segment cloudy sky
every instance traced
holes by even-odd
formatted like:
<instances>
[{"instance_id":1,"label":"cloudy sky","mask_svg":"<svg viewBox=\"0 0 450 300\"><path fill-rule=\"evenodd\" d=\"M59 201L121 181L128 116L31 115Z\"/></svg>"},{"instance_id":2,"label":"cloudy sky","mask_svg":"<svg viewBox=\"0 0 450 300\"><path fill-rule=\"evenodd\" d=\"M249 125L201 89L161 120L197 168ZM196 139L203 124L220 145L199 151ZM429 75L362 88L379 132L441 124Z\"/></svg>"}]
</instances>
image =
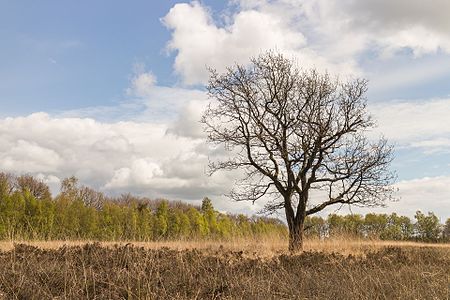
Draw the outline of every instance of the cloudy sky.
<instances>
[{"instance_id":1,"label":"cloudy sky","mask_svg":"<svg viewBox=\"0 0 450 300\"><path fill-rule=\"evenodd\" d=\"M19 173L31 173L48 182L56 193L61 178L76 175L82 183L112 194L128 192L155 197L196 201L205 196L212 197L220 210L251 213L260 210L260 205L233 203L221 196L229 190L235 178L233 174L219 173L209 178L205 174L208 157L215 155L206 145L198 121L207 100L203 87L208 78L207 66L221 70L234 63L246 63L249 58L267 49L275 49L298 60L304 68L312 67L345 77L369 78L369 109L378 121L377 133L383 133L397 148L392 168L398 173L399 200L376 212L394 211L411 216L417 210L434 211L443 219L450 217L450 24L448 0L431 0L426 5L420 0L308 0L152 1L48 1L0 1L0 171Z\"/></svg>"}]
</instances>

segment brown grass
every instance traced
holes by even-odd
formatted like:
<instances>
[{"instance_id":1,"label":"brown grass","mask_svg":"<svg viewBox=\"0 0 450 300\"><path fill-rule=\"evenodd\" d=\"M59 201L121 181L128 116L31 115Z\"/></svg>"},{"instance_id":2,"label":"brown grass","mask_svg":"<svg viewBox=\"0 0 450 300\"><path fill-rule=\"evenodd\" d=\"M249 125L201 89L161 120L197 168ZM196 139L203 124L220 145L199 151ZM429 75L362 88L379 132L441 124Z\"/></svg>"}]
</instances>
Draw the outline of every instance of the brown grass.
<instances>
[{"instance_id":1,"label":"brown grass","mask_svg":"<svg viewBox=\"0 0 450 300\"><path fill-rule=\"evenodd\" d=\"M246 239L237 239L225 241L196 240L175 241L139 242L133 241L109 242L65 240L55 241L0 241L0 251L9 251L13 249L15 244L24 244L43 249L57 249L64 246L68 247L75 246L84 246L85 244L96 243L109 248L117 246L131 245L148 249L155 249L168 248L176 250L190 250L194 249L205 250L218 250L241 251L259 257L270 257L281 254L288 254L287 247L287 240L275 237L270 238ZM336 252L345 255L363 255L369 251L377 250L388 247L415 248L441 248L450 250L450 243L423 243L408 241L388 241L359 239L343 237L323 240L315 239L307 239L304 246L304 251L319 251L328 253L332 253Z\"/></svg>"},{"instance_id":2,"label":"brown grass","mask_svg":"<svg viewBox=\"0 0 450 300\"><path fill-rule=\"evenodd\" d=\"M262 241L232 241L225 243L200 241L194 242L124 243L88 243L80 241L50 242L30 242L26 244L0 243L0 298L8 299L450 299L450 245L442 245L338 239L326 241L308 240L305 246L306 251L298 256L285 253L286 241L280 240Z\"/></svg>"}]
</instances>

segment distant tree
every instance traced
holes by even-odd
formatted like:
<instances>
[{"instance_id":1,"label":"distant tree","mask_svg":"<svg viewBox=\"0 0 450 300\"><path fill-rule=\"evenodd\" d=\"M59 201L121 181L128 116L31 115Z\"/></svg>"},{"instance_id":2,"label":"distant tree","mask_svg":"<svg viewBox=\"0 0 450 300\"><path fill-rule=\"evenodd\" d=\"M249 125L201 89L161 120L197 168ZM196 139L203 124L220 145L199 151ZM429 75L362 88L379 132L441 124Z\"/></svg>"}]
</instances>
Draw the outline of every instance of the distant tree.
<instances>
[{"instance_id":1,"label":"distant tree","mask_svg":"<svg viewBox=\"0 0 450 300\"><path fill-rule=\"evenodd\" d=\"M83 186L84 187L79 188L77 192L78 195L77 195L80 200L87 206L97 209L101 209L105 201L105 197L103 193L96 191L91 188Z\"/></svg>"},{"instance_id":2,"label":"distant tree","mask_svg":"<svg viewBox=\"0 0 450 300\"><path fill-rule=\"evenodd\" d=\"M180 235L184 238L189 238L189 236L191 229L191 224L189 218L185 212L180 211Z\"/></svg>"},{"instance_id":3,"label":"distant tree","mask_svg":"<svg viewBox=\"0 0 450 300\"><path fill-rule=\"evenodd\" d=\"M228 215L220 214L218 217L218 229L219 233L222 238L230 238L235 233L236 229L235 222L234 224L232 220Z\"/></svg>"},{"instance_id":4,"label":"distant tree","mask_svg":"<svg viewBox=\"0 0 450 300\"><path fill-rule=\"evenodd\" d=\"M349 214L344 216L345 232L351 236L356 237L363 237L364 220L363 216L359 214Z\"/></svg>"},{"instance_id":5,"label":"distant tree","mask_svg":"<svg viewBox=\"0 0 450 300\"><path fill-rule=\"evenodd\" d=\"M450 218L448 218L445 223L444 226L443 233L443 237L445 241L450 241Z\"/></svg>"},{"instance_id":6,"label":"distant tree","mask_svg":"<svg viewBox=\"0 0 450 300\"><path fill-rule=\"evenodd\" d=\"M178 239L181 237L182 233L182 225L183 227L181 215L183 214L181 210L175 208L173 208L169 210L168 221L168 226L167 237L173 239Z\"/></svg>"},{"instance_id":7,"label":"distant tree","mask_svg":"<svg viewBox=\"0 0 450 300\"><path fill-rule=\"evenodd\" d=\"M384 231L385 231L388 224L388 216L385 214L378 214L370 213L365 215L364 220L364 227L365 235L370 238L380 238Z\"/></svg>"},{"instance_id":8,"label":"distant tree","mask_svg":"<svg viewBox=\"0 0 450 300\"><path fill-rule=\"evenodd\" d=\"M203 215L196 209L192 207L188 209L187 214L189 218L189 222L191 226L191 235L194 237L204 237L208 235L209 234L209 230L208 225Z\"/></svg>"},{"instance_id":9,"label":"distant tree","mask_svg":"<svg viewBox=\"0 0 450 300\"><path fill-rule=\"evenodd\" d=\"M357 214L342 215L334 214L330 214L327 219L328 227L328 232L330 236L341 236L360 237L364 236L364 219L361 215Z\"/></svg>"},{"instance_id":10,"label":"distant tree","mask_svg":"<svg viewBox=\"0 0 450 300\"><path fill-rule=\"evenodd\" d=\"M0 173L0 200L8 195L11 195L13 191L14 187L14 182L13 184L14 177L10 174L4 173Z\"/></svg>"},{"instance_id":11,"label":"distant tree","mask_svg":"<svg viewBox=\"0 0 450 300\"><path fill-rule=\"evenodd\" d=\"M251 227L249 220L249 219L246 215L242 214L239 214L237 217L237 221L236 219L238 229L241 236L250 236L251 232L252 232Z\"/></svg>"},{"instance_id":12,"label":"distant tree","mask_svg":"<svg viewBox=\"0 0 450 300\"><path fill-rule=\"evenodd\" d=\"M156 213L156 220L155 226L154 228L156 232L155 236L159 238L163 238L167 236L166 235L168 230L169 223L168 225L169 219L169 209L167 201L161 201L157 208Z\"/></svg>"},{"instance_id":13,"label":"distant tree","mask_svg":"<svg viewBox=\"0 0 450 300\"><path fill-rule=\"evenodd\" d=\"M418 238L424 241L437 241L441 232L441 225L438 218L434 213L430 212L426 215L421 212L422 211L417 211L415 215L415 219L417 220L416 225L416 229Z\"/></svg>"},{"instance_id":14,"label":"distant tree","mask_svg":"<svg viewBox=\"0 0 450 300\"><path fill-rule=\"evenodd\" d=\"M211 199L208 198L208 197L204 197L206 198L203 198L201 208L203 212L212 211L214 211L214 209Z\"/></svg>"},{"instance_id":15,"label":"distant tree","mask_svg":"<svg viewBox=\"0 0 450 300\"><path fill-rule=\"evenodd\" d=\"M153 235L154 217L150 209L146 205L140 204L139 203L137 207L138 215L138 222L139 226L138 239L141 240L146 241L151 240L153 239Z\"/></svg>"},{"instance_id":16,"label":"distant tree","mask_svg":"<svg viewBox=\"0 0 450 300\"><path fill-rule=\"evenodd\" d=\"M74 176L67 178L63 179L61 186L61 196L68 198L70 200L78 200L83 202L87 206L92 207L96 209L100 209L105 201L106 198L103 193L94 190L94 189L84 186L79 186L79 180Z\"/></svg>"},{"instance_id":17,"label":"distant tree","mask_svg":"<svg viewBox=\"0 0 450 300\"><path fill-rule=\"evenodd\" d=\"M321 238L325 237L327 233L326 222L322 217L316 216L310 216L305 219L305 231L307 236Z\"/></svg>"},{"instance_id":18,"label":"distant tree","mask_svg":"<svg viewBox=\"0 0 450 300\"><path fill-rule=\"evenodd\" d=\"M75 198L76 196L78 185L78 180L75 176L71 176L62 180L60 191L61 189L61 194L67 196L71 198Z\"/></svg>"},{"instance_id":19,"label":"distant tree","mask_svg":"<svg viewBox=\"0 0 450 300\"><path fill-rule=\"evenodd\" d=\"M208 197L206 197L202 200L202 204L201 209L202 211L209 228L209 230L211 234L215 234L218 232L217 217L217 213L214 209L212 202Z\"/></svg>"},{"instance_id":20,"label":"distant tree","mask_svg":"<svg viewBox=\"0 0 450 300\"><path fill-rule=\"evenodd\" d=\"M296 251L302 249L305 218L331 205L342 204L365 206L381 205L393 196L391 184L394 178L388 167L392 159L392 147L383 139L373 143L365 137L364 132L375 124L366 111L367 80L359 80L344 82L332 78L327 74L319 74L316 70L300 71L292 61L271 51L251 60L250 66L237 65L223 74L211 70L208 92L213 100L201 118L211 143L224 145L230 152L230 157L210 164L210 171L242 169L247 174L230 193L231 199L257 201L265 196L273 200L265 207L268 212L284 209L289 230L289 250ZM311 191L323 191L319 195L321 202L310 202Z\"/></svg>"},{"instance_id":21,"label":"distant tree","mask_svg":"<svg viewBox=\"0 0 450 300\"><path fill-rule=\"evenodd\" d=\"M32 196L39 200L43 200L45 199L47 200L52 198L51 195L50 190L47 184L46 184L42 181L37 179L30 175L23 175L18 177L17 176L15 183L17 189L21 192L29 191Z\"/></svg>"},{"instance_id":22,"label":"distant tree","mask_svg":"<svg viewBox=\"0 0 450 300\"><path fill-rule=\"evenodd\" d=\"M408 217L404 216L400 216L395 213L393 213L387 217L387 225L381 234L380 238L386 240L408 240L413 237L414 229L414 225Z\"/></svg>"}]
</instances>

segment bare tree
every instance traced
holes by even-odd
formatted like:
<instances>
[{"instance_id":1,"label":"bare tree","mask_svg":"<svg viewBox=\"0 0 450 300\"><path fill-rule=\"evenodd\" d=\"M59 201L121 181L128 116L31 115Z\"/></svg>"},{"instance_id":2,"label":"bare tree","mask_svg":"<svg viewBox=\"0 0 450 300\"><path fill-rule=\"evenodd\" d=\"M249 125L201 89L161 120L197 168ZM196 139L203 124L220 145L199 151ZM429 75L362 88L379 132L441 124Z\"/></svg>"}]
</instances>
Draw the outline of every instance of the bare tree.
<instances>
[{"instance_id":1,"label":"bare tree","mask_svg":"<svg viewBox=\"0 0 450 300\"><path fill-rule=\"evenodd\" d=\"M102 209L104 203L106 199L105 195L103 193L96 191L91 188L84 186L79 186L78 179L74 176L67 178L63 179L61 186L61 192L60 196L66 197L67 199L74 200L79 200L83 202L86 206L94 208L98 210Z\"/></svg>"},{"instance_id":2,"label":"bare tree","mask_svg":"<svg viewBox=\"0 0 450 300\"><path fill-rule=\"evenodd\" d=\"M14 189L14 182L15 178L12 174L0 172L0 196L3 195L10 195L13 193Z\"/></svg>"},{"instance_id":3,"label":"bare tree","mask_svg":"<svg viewBox=\"0 0 450 300\"><path fill-rule=\"evenodd\" d=\"M23 193L27 190L29 192L37 199L42 200L46 199L48 200L52 199L50 190L48 186L41 180L39 180L30 175L24 175L17 177L15 181L15 185L16 189Z\"/></svg>"},{"instance_id":4,"label":"bare tree","mask_svg":"<svg viewBox=\"0 0 450 300\"><path fill-rule=\"evenodd\" d=\"M388 168L392 158L392 147L383 139L371 143L364 133L375 124L366 111L366 99L367 81L362 79L346 82L333 79L327 74L319 74L316 70L304 71L298 69L293 61L273 52L267 52L252 60L249 66L237 65L221 75L212 69L207 92L213 100L203 115L202 120L210 142L224 145L231 155L227 158L210 163L210 171L242 169L246 172L245 178L237 183L229 196L234 199L256 201L262 198L271 199L265 207L268 212L284 209L289 230L289 250L294 251L302 250L304 223L306 216L316 213L331 205L338 204L352 204L362 206L377 206L392 198L394 174ZM312 200L311 194L318 196Z\"/></svg>"}]
</instances>

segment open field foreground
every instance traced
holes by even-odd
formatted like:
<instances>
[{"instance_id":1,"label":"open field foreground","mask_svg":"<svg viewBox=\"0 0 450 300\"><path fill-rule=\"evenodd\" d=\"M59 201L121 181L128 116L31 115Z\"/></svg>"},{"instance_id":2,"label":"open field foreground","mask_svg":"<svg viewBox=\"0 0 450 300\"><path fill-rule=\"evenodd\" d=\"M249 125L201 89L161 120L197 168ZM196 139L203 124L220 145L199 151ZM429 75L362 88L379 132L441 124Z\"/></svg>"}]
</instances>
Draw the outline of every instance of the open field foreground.
<instances>
[{"instance_id":1,"label":"open field foreground","mask_svg":"<svg viewBox=\"0 0 450 300\"><path fill-rule=\"evenodd\" d=\"M128 244L68 242L39 242L24 244L1 243L0 262L0 299L450 299L450 245L432 245L407 243L331 241L327 242L309 241L306 246L307 251L297 255L290 255L284 252L281 241L265 245L254 242L238 243L189 242L143 243ZM332 252L333 246L339 252Z\"/></svg>"}]
</instances>

